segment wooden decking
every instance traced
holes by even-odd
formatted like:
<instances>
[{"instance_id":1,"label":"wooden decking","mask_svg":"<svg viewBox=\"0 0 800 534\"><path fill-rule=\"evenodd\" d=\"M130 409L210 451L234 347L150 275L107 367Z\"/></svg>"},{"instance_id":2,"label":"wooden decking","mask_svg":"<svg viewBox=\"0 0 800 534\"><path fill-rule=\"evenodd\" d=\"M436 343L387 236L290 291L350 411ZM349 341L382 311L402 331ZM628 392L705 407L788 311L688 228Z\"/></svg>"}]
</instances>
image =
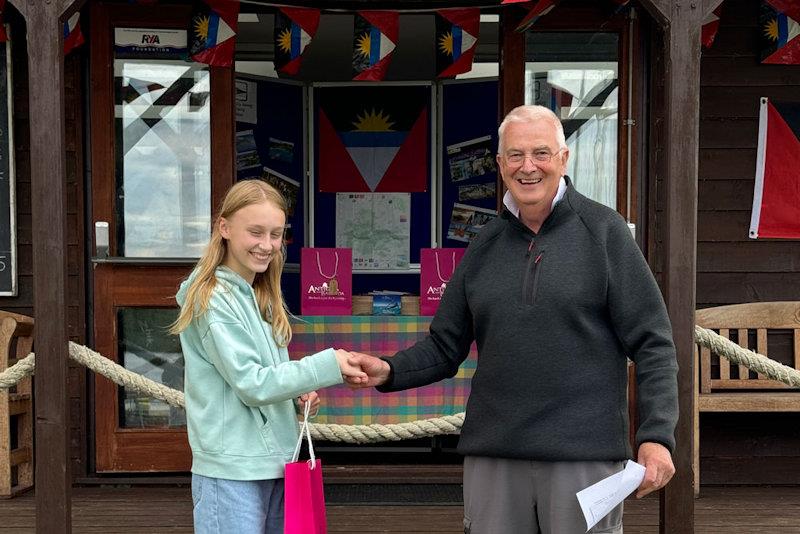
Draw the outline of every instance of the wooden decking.
<instances>
[{"instance_id":1,"label":"wooden decking","mask_svg":"<svg viewBox=\"0 0 800 534\"><path fill-rule=\"evenodd\" d=\"M136 487L132 488L93 487L73 489L73 533L192 533L190 491L185 487ZM697 534L747 533L770 534L800 533L800 487L705 487L696 503L695 520ZM460 506L337 506L328 506L329 532L334 533L462 533ZM35 503L33 494L29 493L11 500L0 501L0 534L34 533ZM658 533L658 498L647 498L640 501L631 500L625 505L625 534Z\"/></svg>"}]
</instances>

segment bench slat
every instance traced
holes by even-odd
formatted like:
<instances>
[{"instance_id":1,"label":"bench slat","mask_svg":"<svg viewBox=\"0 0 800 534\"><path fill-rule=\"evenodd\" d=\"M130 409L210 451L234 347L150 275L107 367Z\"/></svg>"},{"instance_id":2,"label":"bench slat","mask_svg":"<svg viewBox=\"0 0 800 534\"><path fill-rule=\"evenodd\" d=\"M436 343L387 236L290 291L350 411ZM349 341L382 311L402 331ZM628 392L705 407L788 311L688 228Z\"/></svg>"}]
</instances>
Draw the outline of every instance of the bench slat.
<instances>
[{"instance_id":1,"label":"bench slat","mask_svg":"<svg viewBox=\"0 0 800 534\"><path fill-rule=\"evenodd\" d=\"M701 393L710 393L712 388L711 367L711 352L709 348L701 347L700 351L701 357Z\"/></svg>"},{"instance_id":2,"label":"bench slat","mask_svg":"<svg viewBox=\"0 0 800 534\"><path fill-rule=\"evenodd\" d=\"M719 360L720 370L720 380L730 380L730 362L726 358L718 356ZM719 332L721 336L727 339L730 339L729 329L725 328L720 328Z\"/></svg>"},{"instance_id":3,"label":"bench slat","mask_svg":"<svg viewBox=\"0 0 800 534\"><path fill-rule=\"evenodd\" d=\"M767 328L758 328L757 331L757 353L768 357L768 353ZM768 380L762 373L758 373L757 376L759 380Z\"/></svg>"},{"instance_id":4,"label":"bench slat","mask_svg":"<svg viewBox=\"0 0 800 534\"><path fill-rule=\"evenodd\" d=\"M738 337L739 345L745 349L749 349L749 336L748 329L738 329ZM738 365L739 371L739 380L749 380L749 372L748 368L744 365Z\"/></svg>"},{"instance_id":5,"label":"bench slat","mask_svg":"<svg viewBox=\"0 0 800 534\"><path fill-rule=\"evenodd\" d=\"M717 393L710 395L701 396L698 403L700 411L707 412L800 412L800 392L796 393Z\"/></svg>"}]
</instances>

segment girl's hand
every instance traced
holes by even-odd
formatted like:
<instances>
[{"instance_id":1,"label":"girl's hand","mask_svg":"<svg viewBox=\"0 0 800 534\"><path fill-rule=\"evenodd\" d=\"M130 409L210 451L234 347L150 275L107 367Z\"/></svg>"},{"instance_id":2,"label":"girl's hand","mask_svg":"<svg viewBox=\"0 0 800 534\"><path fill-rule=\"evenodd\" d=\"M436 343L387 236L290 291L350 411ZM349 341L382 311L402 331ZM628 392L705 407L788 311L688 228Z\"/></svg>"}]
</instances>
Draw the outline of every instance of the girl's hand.
<instances>
[{"instance_id":1,"label":"girl's hand","mask_svg":"<svg viewBox=\"0 0 800 534\"><path fill-rule=\"evenodd\" d=\"M298 403L301 410L301 414L304 413L306 403L310 403L309 417L314 417L317 415L321 402L318 395L316 391L312 391L298 397Z\"/></svg>"},{"instance_id":2,"label":"girl's hand","mask_svg":"<svg viewBox=\"0 0 800 534\"><path fill-rule=\"evenodd\" d=\"M368 382L368 375L364 372L359 364L359 359L349 352L342 349L336 349L335 352L336 358L342 375L349 384L360 384Z\"/></svg>"}]
</instances>

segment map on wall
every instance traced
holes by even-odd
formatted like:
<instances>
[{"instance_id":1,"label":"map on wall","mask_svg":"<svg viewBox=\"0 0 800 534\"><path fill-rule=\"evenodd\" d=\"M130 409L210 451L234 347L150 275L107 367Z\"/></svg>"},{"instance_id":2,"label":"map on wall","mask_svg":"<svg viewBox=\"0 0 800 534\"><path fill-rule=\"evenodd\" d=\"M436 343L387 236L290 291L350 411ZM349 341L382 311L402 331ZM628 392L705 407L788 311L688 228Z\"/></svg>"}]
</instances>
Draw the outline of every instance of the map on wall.
<instances>
[{"instance_id":1,"label":"map on wall","mask_svg":"<svg viewBox=\"0 0 800 534\"><path fill-rule=\"evenodd\" d=\"M336 247L352 249L353 269L407 269L410 262L410 193L338 193L336 197Z\"/></svg>"}]
</instances>

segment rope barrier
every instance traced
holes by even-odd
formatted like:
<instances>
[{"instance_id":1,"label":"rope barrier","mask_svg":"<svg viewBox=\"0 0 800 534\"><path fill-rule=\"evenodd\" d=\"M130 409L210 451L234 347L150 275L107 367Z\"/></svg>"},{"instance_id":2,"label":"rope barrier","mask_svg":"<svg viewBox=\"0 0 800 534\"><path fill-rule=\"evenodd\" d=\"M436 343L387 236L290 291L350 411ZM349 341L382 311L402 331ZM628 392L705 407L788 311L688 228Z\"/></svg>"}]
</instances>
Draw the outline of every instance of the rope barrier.
<instances>
[{"instance_id":1,"label":"rope barrier","mask_svg":"<svg viewBox=\"0 0 800 534\"><path fill-rule=\"evenodd\" d=\"M374 443L384 441L395 441L459 433L464 421L465 413L461 412L453 415L394 424L347 425L312 423L310 427L313 439L352 443ZM174 407L185 408L185 398L183 392L168 387L129 370L85 346L69 342L69 354L72 359L95 372L108 378L117 384L156 399L161 400ZM740 364L769 378L800 389L800 371L742 347L710 330L695 325L695 342L736 364ZM24 378L33 374L35 366L35 354L31 354L0 373L0 389L8 389Z\"/></svg>"}]
</instances>

